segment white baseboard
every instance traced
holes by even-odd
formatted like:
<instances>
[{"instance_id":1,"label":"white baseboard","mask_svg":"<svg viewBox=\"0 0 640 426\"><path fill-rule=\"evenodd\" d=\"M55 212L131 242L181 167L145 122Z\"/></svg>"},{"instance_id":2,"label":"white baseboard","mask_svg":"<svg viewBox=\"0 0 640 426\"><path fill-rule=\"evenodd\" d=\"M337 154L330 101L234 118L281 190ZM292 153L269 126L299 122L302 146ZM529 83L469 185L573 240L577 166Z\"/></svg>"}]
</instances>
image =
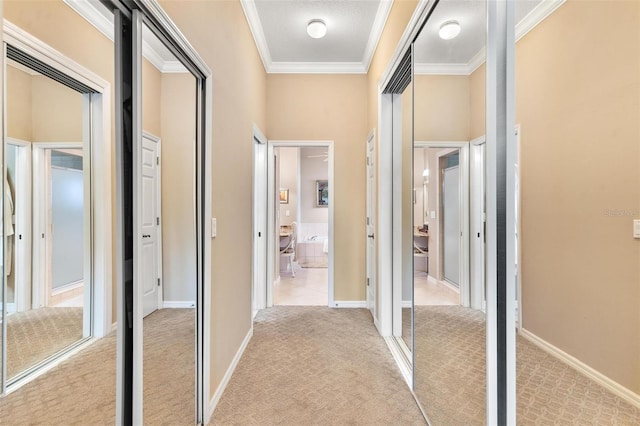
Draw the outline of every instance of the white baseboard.
<instances>
[{"instance_id":1,"label":"white baseboard","mask_svg":"<svg viewBox=\"0 0 640 426\"><path fill-rule=\"evenodd\" d=\"M576 358L553 345L527 330L522 328L518 331L522 336L543 350L564 362L579 372L591 379L619 397L636 407L640 409L640 396L629 389L618 383Z\"/></svg>"},{"instance_id":2,"label":"white baseboard","mask_svg":"<svg viewBox=\"0 0 640 426\"><path fill-rule=\"evenodd\" d=\"M438 279L437 281L433 276L429 275L427 277L427 281L433 284L437 284L438 283Z\"/></svg>"},{"instance_id":3,"label":"white baseboard","mask_svg":"<svg viewBox=\"0 0 640 426\"><path fill-rule=\"evenodd\" d=\"M224 391L226 388L247 346L253 335L253 328L252 326L235 355L220 383L217 388L209 404L208 414L205 424L209 423L214 411L222 396Z\"/></svg>"},{"instance_id":4,"label":"white baseboard","mask_svg":"<svg viewBox=\"0 0 640 426\"><path fill-rule=\"evenodd\" d=\"M172 308L195 308L195 302L193 301L163 301L163 305L162 307L163 309Z\"/></svg>"},{"instance_id":5,"label":"white baseboard","mask_svg":"<svg viewBox=\"0 0 640 426\"><path fill-rule=\"evenodd\" d=\"M332 307L339 308L367 308L367 304L366 301L334 301L334 303Z\"/></svg>"}]
</instances>

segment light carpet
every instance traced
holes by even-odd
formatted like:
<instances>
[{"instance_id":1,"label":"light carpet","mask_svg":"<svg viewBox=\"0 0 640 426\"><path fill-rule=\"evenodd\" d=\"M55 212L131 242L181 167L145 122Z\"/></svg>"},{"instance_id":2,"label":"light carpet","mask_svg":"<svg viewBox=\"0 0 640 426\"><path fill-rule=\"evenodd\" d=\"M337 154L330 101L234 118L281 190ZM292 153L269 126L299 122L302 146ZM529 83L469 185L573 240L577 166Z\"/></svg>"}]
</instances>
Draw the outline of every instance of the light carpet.
<instances>
[{"instance_id":1,"label":"light carpet","mask_svg":"<svg viewBox=\"0 0 640 426\"><path fill-rule=\"evenodd\" d=\"M485 323L483 313L459 306L418 306L415 312L416 332L416 387L415 392L424 407L433 426L464 425L485 425ZM621 399L598 384L518 335L517 340L517 413L518 425L640 425L640 410Z\"/></svg>"},{"instance_id":2,"label":"light carpet","mask_svg":"<svg viewBox=\"0 0 640 426\"><path fill-rule=\"evenodd\" d=\"M116 333L112 332L45 374L0 399L0 425L111 425L115 424L116 350ZM144 321L144 336L145 382L144 395L145 425L191 425L195 423L194 400L195 309L164 309L149 315Z\"/></svg>"},{"instance_id":3,"label":"light carpet","mask_svg":"<svg viewBox=\"0 0 640 426\"><path fill-rule=\"evenodd\" d=\"M363 309L333 309L325 307L290 307L278 306L260 312L256 318L253 336L213 415L211 425L425 425L424 420L409 389L399 373L386 345L372 324L370 313Z\"/></svg>"},{"instance_id":4,"label":"light carpet","mask_svg":"<svg viewBox=\"0 0 640 426\"><path fill-rule=\"evenodd\" d=\"M27 311L12 314L7 316L7 376L10 378L74 343L82 338L83 330L83 308L60 308L44 307ZM0 342L2 338L2 328L0 328Z\"/></svg>"}]
</instances>

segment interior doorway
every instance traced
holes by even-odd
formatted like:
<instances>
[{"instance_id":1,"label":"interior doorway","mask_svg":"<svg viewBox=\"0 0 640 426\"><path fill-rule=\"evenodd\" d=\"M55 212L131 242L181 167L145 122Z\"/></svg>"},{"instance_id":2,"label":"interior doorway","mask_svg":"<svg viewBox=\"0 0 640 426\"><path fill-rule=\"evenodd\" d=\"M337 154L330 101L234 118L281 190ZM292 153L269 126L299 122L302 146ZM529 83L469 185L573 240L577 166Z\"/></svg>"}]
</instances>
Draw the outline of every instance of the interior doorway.
<instances>
[{"instance_id":1,"label":"interior doorway","mask_svg":"<svg viewBox=\"0 0 640 426\"><path fill-rule=\"evenodd\" d=\"M274 304L321 305L336 306L333 297L333 232L334 198L332 189L333 181L333 141L269 141L264 160L259 154L260 147L256 144L254 167L255 184L254 188L254 274L253 303L254 311ZM266 279L260 279L255 272L260 270L260 257L258 231L261 216L266 210ZM261 175L265 169L267 176L266 200L261 201L257 198L257 189L262 187L257 176Z\"/></svg>"}]
</instances>

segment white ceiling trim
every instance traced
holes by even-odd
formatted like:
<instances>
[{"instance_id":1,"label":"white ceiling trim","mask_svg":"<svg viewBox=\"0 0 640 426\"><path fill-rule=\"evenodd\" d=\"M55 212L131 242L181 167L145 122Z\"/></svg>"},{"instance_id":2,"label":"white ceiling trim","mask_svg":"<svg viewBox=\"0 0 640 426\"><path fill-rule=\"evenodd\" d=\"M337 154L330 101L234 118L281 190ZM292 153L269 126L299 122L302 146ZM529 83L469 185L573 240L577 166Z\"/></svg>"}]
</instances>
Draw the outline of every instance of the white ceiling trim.
<instances>
[{"instance_id":1,"label":"white ceiling trim","mask_svg":"<svg viewBox=\"0 0 640 426\"><path fill-rule=\"evenodd\" d=\"M272 62L270 53L263 29L254 0L241 0L241 5L257 47L266 72L269 72Z\"/></svg>"},{"instance_id":2,"label":"white ceiling trim","mask_svg":"<svg viewBox=\"0 0 640 426\"><path fill-rule=\"evenodd\" d=\"M87 0L63 0L67 5L91 24L110 40L114 41L114 26L113 22L101 13ZM166 61L161 56L146 40L143 40L143 49L144 57L150 62L162 73L188 73L187 69L178 61Z\"/></svg>"},{"instance_id":3,"label":"white ceiling trim","mask_svg":"<svg viewBox=\"0 0 640 426\"><path fill-rule=\"evenodd\" d=\"M365 72L368 72L369 67L383 31L389 16L394 0L381 0L374 21L367 45L365 51L362 63L365 67Z\"/></svg>"},{"instance_id":4,"label":"white ceiling trim","mask_svg":"<svg viewBox=\"0 0 640 426\"><path fill-rule=\"evenodd\" d=\"M366 74L367 70L364 64L360 62L272 62L267 72L275 74Z\"/></svg>"},{"instance_id":5,"label":"white ceiling trim","mask_svg":"<svg viewBox=\"0 0 640 426\"><path fill-rule=\"evenodd\" d=\"M346 73L353 74L357 73L366 74L368 70L393 4L393 0L381 0L378 8L365 50L362 62L273 62L256 6L254 0L241 0L241 4L266 72L270 73L341 74Z\"/></svg>"},{"instance_id":6,"label":"white ceiling trim","mask_svg":"<svg viewBox=\"0 0 640 426\"><path fill-rule=\"evenodd\" d=\"M486 50L484 47L466 64L441 64L419 63L415 63L415 75L470 75L484 63L486 58ZM523 38L529 32L533 29L562 5L567 0L543 0L517 24L515 30L516 42Z\"/></svg>"}]
</instances>

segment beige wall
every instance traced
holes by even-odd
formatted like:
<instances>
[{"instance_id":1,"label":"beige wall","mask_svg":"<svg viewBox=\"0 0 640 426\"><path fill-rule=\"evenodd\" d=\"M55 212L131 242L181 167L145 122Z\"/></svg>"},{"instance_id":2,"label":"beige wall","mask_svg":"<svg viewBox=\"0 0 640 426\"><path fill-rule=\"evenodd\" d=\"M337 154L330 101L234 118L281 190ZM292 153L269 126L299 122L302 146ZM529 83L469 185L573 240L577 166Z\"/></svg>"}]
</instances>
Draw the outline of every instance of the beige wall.
<instances>
[{"instance_id":1,"label":"beige wall","mask_svg":"<svg viewBox=\"0 0 640 426\"><path fill-rule=\"evenodd\" d=\"M83 142L83 95L76 91L45 76L32 76L32 142Z\"/></svg>"},{"instance_id":2,"label":"beige wall","mask_svg":"<svg viewBox=\"0 0 640 426\"><path fill-rule=\"evenodd\" d=\"M640 9L640 2L582 2L570 0L518 43L516 72L517 122L521 124L522 251L523 323L525 328L635 392L640 394L640 240L632 239L632 219L640 219ZM609 209L627 212L620 216L607 216Z\"/></svg>"},{"instance_id":3,"label":"beige wall","mask_svg":"<svg viewBox=\"0 0 640 426\"><path fill-rule=\"evenodd\" d=\"M196 301L196 278L197 264L194 195L195 197L195 163L196 79L190 74L161 74L161 141L162 193L163 266L163 297L165 301Z\"/></svg>"},{"instance_id":4,"label":"beige wall","mask_svg":"<svg viewBox=\"0 0 640 426\"><path fill-rule=\"evenodd\" d=\"M367 132L366 106L367 94L367 77L363 75L304 75L270 74L267 79L267 134L270 139L285 140L333 140L335 144L334 160L334 229L335 241L334 296L334 300L357 301L365 300L365 240L363 231L365 226L365 147Z\"/></svg>"},{"instance_id":5,"label":"beige wall","mask_svg":"<svg viewBox=\"0 0 640 426\"><path fill-rule=\"evenodd\" d=\"M211 294L209 294L211 305L211 393L218 387L235 354L251 328L252 238L252 161L253 149L252 126L255 122L264 133L266 128L265 100L266 96L266 75L239 1L178 2L161 0L160 3L213 71L213 147L213 161L211 165L213 174L213 216L217 218L217 236L213 241Z\"/></svg>"},{"instance_id":6,"label":"beige wall","mask_svg":"<svg viewBox=\"0 0 640 426\"><path fill-rule=\"evenodd\" d=\"M11 66L7 66L6 71L6 88L7 92L6 107L6 117L7 121L6 126L7 131L7 136L27 141L32 141L32 98L31 93L32 89L31 80L31 76L25 72Z\"/></svg>"},{"instance_id":7,"label":"beige wall","mask_svg":"<svg viewBox=\"0 0 640 426\"><path fill-rule=\"evenodd\" d=\"M470 76L457 76L417 75L414 79L414 136L416 141L468 141L470 134L471 106Z\"/></svg>"}]
</instances>

